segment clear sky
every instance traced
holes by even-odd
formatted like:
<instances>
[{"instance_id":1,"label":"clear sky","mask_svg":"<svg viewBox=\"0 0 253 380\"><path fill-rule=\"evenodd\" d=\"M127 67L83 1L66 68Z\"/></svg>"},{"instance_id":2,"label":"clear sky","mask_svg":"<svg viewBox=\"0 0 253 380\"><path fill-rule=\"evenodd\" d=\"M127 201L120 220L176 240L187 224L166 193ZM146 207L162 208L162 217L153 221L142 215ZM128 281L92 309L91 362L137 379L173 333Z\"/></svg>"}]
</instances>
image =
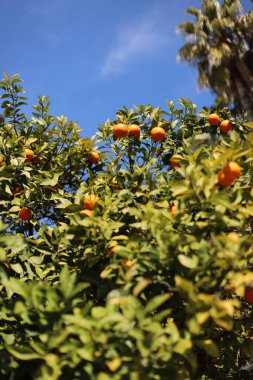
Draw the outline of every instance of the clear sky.
<instances>
[{"instance_id":1,"label":"clear sky","mask_svg":"<svg viewBox=\"0 0 253 380\"><path fill-rule=\"evenodd\" d=\"M177 102L179 97L186 97L198 104L198 108L212 104L213 96L207 91L199 91L196 84L197 72L185 64L176 62L177 51L184 42L183 37L175 33L175 26L186 19L185 9L190 6L200 6L200 1L194 0L0 0L1 20L0 44L1 48L0 75L5 71L12 75L16 73L21 74L30 105L35 105L37 94L50 96L52 104L51 110L54 115L65 115L70 119L79 123L85 137L91 136L96 132L98 123L104 123L107 118L114 119L115 112L123 106L130 107L134 104L151 104L166 108L166 100L173 100ZM246 0L241 2L249 9L250 0Z\"/></svg>"}]
</instances>

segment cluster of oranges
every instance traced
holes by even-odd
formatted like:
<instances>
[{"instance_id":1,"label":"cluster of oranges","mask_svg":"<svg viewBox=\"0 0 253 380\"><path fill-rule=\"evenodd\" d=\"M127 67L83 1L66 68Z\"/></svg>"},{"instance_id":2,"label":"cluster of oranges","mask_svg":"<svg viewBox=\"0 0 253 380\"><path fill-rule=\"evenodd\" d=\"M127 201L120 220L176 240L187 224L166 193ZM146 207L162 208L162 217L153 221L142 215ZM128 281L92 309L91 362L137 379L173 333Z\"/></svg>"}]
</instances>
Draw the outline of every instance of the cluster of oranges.
<instances>
[{"instance_id":1,"label":"cluster of oranges","mask_svg":"<svg viewBox=\"0 0 253 380\"><path fill-rule=\"evenodd\" d=\"M123 138L129 135L133 136L137 138L141 136L140 135L141 130L139 126L135 124L128 125L121 123L117 123L113 128L113 135L117 138ZM160 141L164 140L166 133L163 127L153 127L151 131L151 139L154 141Z\"/></svg>"},{"instance_id":2,"label":"cluster of oranges","mask_svg":"<svg viewBox=\"0 0 253 380\"><path fill-rule=\"evenodd\" d=\"M141 131L139 126L135 124L133 124L127 125L123 123L119 123L113 126L113 135L117 138L123 138L127 136L127 135L131 135L135 137L139 137ZM220 130L225 133L229 132L232 128L232 124L230 120L221 120L218 114L214 113L208 116L208 120L211 126L216 126L220 123ZM159 126L152 128L150 133L152 141L161 141L165 139L166 133L165 129Z\"/></svg>"},{"instance_id":3,"label":"cluster of oranges","mask_svg":"<svg viewBox=\"0 0 253 380\"><path fill-rule=\"evenodd\" d=\"M139 137L140 135L140 128L139 126L135 124L128 125L121 123L117 123L113 128L113 135L117 138L123 138L127 136L127 135L131 135L135 137ZM157 142L160 141L164 140L166 135L164 128L158 126L151 129L150 135L152 140ZM173 167L180 167L180 162L183 158L180 154L176 154L171 157L170 161L170 165Z\"/></svg>"},{"instance_id":4,"label":"cluster of oranges","mask_svg":"<svg viewBox=\"0 0 253 380\"><path fill-rule=\"evenodd\" d=\"M241 168L239 164L236 162L232 161L228 163L219 171L218 176L218 184L224 187L229 186L233 183L233 181L237 179L241 174Z\"/></svg>"},{"instance_id":5,"label":"cluster of oranges","mask_svg":"<svg viewBox=\"0 0 253 380\"><path fill-rule=\"evenodd\" d=\"M232 124L230 120L221 120L218 114L214 113L208 116L208 122L209 122L211 126L217 126L220 122L220 130L224 133L225 133L229 132L232 128Z\"/></svg>"},{"instance_id":6,"label":"cluster of oranges","mask_svg":"<svg viewBox=\"0 0 253 380\"><path fill-rule=\"evenodd\" d=\"M233 161L225 165L222 170L218 173L218 184L222 186L230 186L236 178L240 177L241 171L240 165ZM139 138L141 130L139 125L133 124L127 125L123 123L119 123L113 126L113 133L116 138L123 138L129 135ZM229 132L232 128L232 124L230 120L221 120L218 114L214 113L208 116L208 120L211 126L216 126L220 123L220 128L222 132ZM92 211L99 198L93 194L87 194L84 199L84 209L79 212L90 217L92 216ZM158 126L151 129L150 135L152 140L157 142L165 140L166 134L164 128ZM37 165L40 164L40 157L34 155L34 153L31 149L25 148L25 162L32 162ZM19 212L19 216L22 220L27 221L32 217L32 213L30 209L26 207L22 207ZM87 154L87 159L90 164L98 163L100 159L99 153L95 150L94 150ZM179 154L175 154L170 158L169 162L172 167L180 167L183 157ZM17 188L12 195L19 196L21 192L20 188ZM172 215L175 215L176 211L175 205L173 205L171 211ZM0 167L4 161L4 157L0 154ZM120 189L120 185L113 185L114 188Z\"/></svg>"},{"instance_id":7,"label":"cluster of oranges","mask_svg":"<svg viewBox=\"0 0 253 380\"><path fill-rule=\"evenodd\" d=\"M81 214L85 214L89 216L90 218L92 215L92 211L91 211L98 199L99 198L93 195L87 195L84 201L85 209L80 212ZM40 164L41 159L40 158L40 157L34 155L34 151L30 149L26 148L25 151L25 162L32 162L37 165ZM24 221L28 221L31 219L32 215L32 211L27 207L22 207L19 211L18 215L20 219ZM97 151L93 151L88 154L87 158L90 163L96 163L99 161L100 157ZM21 187L18 187L14 189L12 193L14 197L16 197L20 196L22 192L20 188ZM0 167L4 161L4 159L2 155L0 157ZM51 190L55 192L58 189L55 187L51 187Z\"/></svg>"},{"instance_id":8,"label":"cluster of oranges","mask_svg":"<svg viewBox=\"0 0 253 380\"><path fill-rule=\"evenodd\" d=\"M116 138L122 138L127 136L127 134L129 134L135 137L139 137L140 135L140 128L139 126L135 124L128 125L121 123L117 123L113 128L113 133Z\"/></svg>"}]
</instances>

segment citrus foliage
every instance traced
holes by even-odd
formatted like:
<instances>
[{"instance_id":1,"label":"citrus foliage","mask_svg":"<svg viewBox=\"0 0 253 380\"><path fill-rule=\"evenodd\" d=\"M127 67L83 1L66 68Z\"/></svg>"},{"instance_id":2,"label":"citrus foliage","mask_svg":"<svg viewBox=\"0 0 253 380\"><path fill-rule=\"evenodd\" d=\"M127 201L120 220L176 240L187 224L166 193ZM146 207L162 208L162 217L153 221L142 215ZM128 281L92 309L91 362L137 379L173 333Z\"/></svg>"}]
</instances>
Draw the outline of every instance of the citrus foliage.
<instances>
[{"instance_id":1,"label":"citrus foliage","mask_svg":"<svg viewBox=\"0 0 253 380\"><path fill-rule=\"evenodd\" d=\"M71 379L126 380L251 378L243 368L253 355L252 330L252 243L253 215L252 188L253 134L247 133L251 124L242 119L233 119L228 109L204 110L197 114L195 105L183 98L179 109L170 101L167 112L151 106L140 106L130 110L124 108L117 113L114 121L106 120L92 140L81 138L79 127L62 116L54 117L50 114L48 97L41 97L30 119L22 111L25 101L18 76L10 78L6 75L1 84L3 95L0 137L0 155L1 217L0 240L1 280L0 369L1 379ZM216 112L221 120L230 120L233 128L225 133L220 130L220 124L212 127L208 120L209 114ZM221 170L234 176L230 184L225 186L218 185L218 175ZM160 141L151 140L151 129L162 127L166 136ZM115 137L113 132L119 124L127 126L128 133ZM32 217L26 220L19 217L20 210L25 207L31 211ZM31 160L26 160L25 149L31 149L35 154ZM92 163L88 156L97 149L99 158ZM230 172L234 167L238 168L236 176Z\"/></svg>"}]
</instances>

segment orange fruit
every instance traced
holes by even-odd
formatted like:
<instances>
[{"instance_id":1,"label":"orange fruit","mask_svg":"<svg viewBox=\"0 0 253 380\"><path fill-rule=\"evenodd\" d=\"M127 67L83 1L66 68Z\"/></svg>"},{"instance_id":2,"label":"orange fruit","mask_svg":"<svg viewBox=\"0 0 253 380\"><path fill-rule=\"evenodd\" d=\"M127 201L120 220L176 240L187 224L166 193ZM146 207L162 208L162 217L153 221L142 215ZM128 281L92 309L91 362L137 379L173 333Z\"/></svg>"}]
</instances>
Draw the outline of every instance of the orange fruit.
<instances>
[{"instance_id":1,"label":"orange fruit","mask_svg":"<svg viewBox=\"0 0 253 380\"><path fill-rule=\"evenodd\" d=\"M84 205L87 210L92 210L97 202L99 198L97 195L91 194L86 194L84 198Z\"/></svg>"},{"instance_id":2,"label":"orange fruit","mask_svg":"<svg viewBox=\"0 0 253 380\"><path fill-rule=\"evenodd\" d=\"M226 186L230 186L232 184L233 180L234 179L232 179L228 176L226 174L222 169L220 172L219 170L218 177L218 184L224 187Z\"/></svg>"},{"instance_id":3,"label":"orange fruit","mask_svg":"<svg viewBox=\"0 0 253 380\"><path fill-rule=\"evenodd\" d=\"M233 161L230 162L224 166L223 171L226 175L228 177L232 179L233 180L237 179L241 174L241 168L239 164Z\"/></svg>"},{"instance_id":4,"label":"orange fruit","mask_svg":"<svg viewBox=\"0 0 253 380\"><path fill-rule=\"evenodd\" d=\"M160 141L164 140L166 134L165 130L161 127L154 127L151 131L151 137L153 141Z\"/></svg>"},{"instance_id":5,"label":"orange fruit","mask_svg":"<svg viewBox=\"0 0 253 380\"><path fill-rule=\"evenodd\" d=\"M15 196L19 197L20 196L22 192L20 187L16 187L13 191L12 193L14 197Z\"/></svg>"},{"instance_id":6,"label":"orange fruit","mask_svg":"<svg viewBox=\"0 0 253 380\"><path fill-rule=\"evenodd\" d=\"M214 114L210 114L208 117L208 120L211 126L216 126L218 123L219 125L220 119L219 115L215 114L217 113L212 113Z\"/></svg>"},{"instance_id":7,"label":"orange fruit","mask_svg":"<svg viewBox=\"0 0 253 380\"><path fill-rule=\"evenodd\" d=\"M93 151L89 153L87 157L89 163L98 163L98 162L100 158L99 154L97 153L99 152Z\"/></svg>"},{"instance_id":8,"label":"orange fruit","mask_svg":"<svg viewBox=\"0 0 253 380\"><path fill-rule=\"evenodd\" d=\"M223 120L220 125L220 130L225 133L226 133L232 129L232 124L230 120Z\"/></svg>"},{"instance_id":9,"label":"orange fruit","mask_svg":"<svg viewBox=\"0 0 253 380\"><path fill-rule=\"evenodd\" d=\"M173 218L175 216L178 208L178 205L174 204L173 204L170 209L170 212Z\"/></svg>"},{"instance_id":10,"label":"orange fruit","mask_svg":"<svg viewBox=\"0 0 253 380\"><path fill-rule=\"evenodd\" d=\"M182 214L184 213L184 209L180 208L182 209L178 209L178 205L177 204L173 204L170 209L171 216L174 217L178 211L181 215Z\"/></svg>"},{"instance_id":11,"label":"orange fruit","mask_svg":"<svg viewBox=\"0 0 253 380\"><path fill-rule=\"evenodd\" d=\"M115 253L118 249L119 251L119 247L120 248L117 244L109 248L108 252L108 256L112 256L114 252Z\"/></svg>"},{"instance_id":12,"label":"orange fruit","mask_svg":"<svg viewBox=\"0 0 253 380\"><path fill-rule=\"evenodd\" d=\"M32 213L30 209L26 207L22 207L24 208L21 208L18 215L20 216L18 217L24 221L29 221L27 220L31 219L32 215Z\"/></svg>"},{"instance_id":13,"label":"orange fruit","mask_svg":"<svg viewBox=\"0 0 253 380\"><path fill-rule=\"evenodd\" d=\"M0 155L0 167L3 163L4 159L2 155Z\"/></svg>"},{"instance_id":14,"label":"orange fruit","mask_svg":"<svg viewBox=\"0 0 253 380\"><path fill-rule=\"evenodd\" d=\"M251 283L249 286L248 284L245 288L244 299L249 303L253 303L253 286Z\"/></svg>"},{"instance_id":15,"label":"orange fruit","mask_svg":"<svg viewBox=\"0 0 253 380\"><path fill-rule=\"evenodd\" d=\"M29 149L25 149L25 153L26 159L25 161L28 162L32 161L33 157L34 157L34 153L33 151Z\"/></svg>"},{"instance_id":16,"label":"orange fruit","mask_svg":"<svg viewBox=\"0 0 253 380\"><path fill-rule=\"evenodd\" d=\"M92 217L93 213L92 214L92 210L86 209L84 209L80 211L81 216L82 215L85 215L89 217Z\"/></svg>"},{"instance_id":17,"label":"orange fruit","mask_svg":"<svg viewBox=\"0 0 253 380\"><path fill-rule=\"evenodd\" d=\"M116 124L113 128L113 133L116 138L119 138L126 137L127 133L128 133L128 129L127 125L126 125L122 123L120 123Z\"/></svg>"},{"instance_id":18,"label":"orange fruit","mask_svg":"<svg viewBox=\"0 0 253 380\"><path fill-rule=\"evenodd\" d=\"M170 160L170 165L173 167L179 167L181 166L181 162L180 162L183 157L181 155L177 154L176 154L172 156Z\"/></svg>"},{"instance_id":19,"label":"orange fruit","mask_svg":"<svg viewBox=\"0 0 253 380\"><path fill-rule=\"evenodd\" d=\"M132 124L128 126L128 133L133 136L135 137L139 137L140 135L140 127L138 125Z\"/></svg>"},{"instance_id":20,"label":"orange fruit","mask_svg":"<svg viewBox=\"0 0 253 380\"><path fill-rule=\"evenodd\" d=\"M132 261L128 259L124 261L124 266L129 267L127 268L131 268L133 265L133 261Z\"/></svg>"}]
</instances>

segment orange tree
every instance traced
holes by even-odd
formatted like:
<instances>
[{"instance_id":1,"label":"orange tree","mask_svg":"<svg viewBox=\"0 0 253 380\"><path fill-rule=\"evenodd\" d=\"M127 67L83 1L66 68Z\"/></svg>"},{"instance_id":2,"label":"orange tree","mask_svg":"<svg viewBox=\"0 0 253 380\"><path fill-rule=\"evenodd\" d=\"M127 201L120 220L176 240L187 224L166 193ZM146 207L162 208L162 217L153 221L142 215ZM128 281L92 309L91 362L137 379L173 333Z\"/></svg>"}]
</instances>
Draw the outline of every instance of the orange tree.
<instances>
[{"instance_id":1,"label":"orange tree","mask_svg":"<svg viewBox=\"0 0 253 380\"><path fill-rule=\"evenodd\" d=\"M253 216L252 188L253 134L248 132L253 125L242 118L234 119L228 109L203 109L197 114L195 105L182 98L178 109L169 101L167 112L149 105L120 110L113 121L107 120L92 139L82 139L79 126L63 117L53 117L49 112L49 98L41 97L29 118L23 111L25 100L18 75L11 78L6 74L0 85L2 92L2 108L0 136L0 186L1 192L0 215L0 276L1 280L0 369L1 379L69 379L128 380L251 378L250 369L253 353L252 332L253 300L252 242ZM224 120L229 127L224 129L221 124Z\"/></svg>"}]
</instances>

